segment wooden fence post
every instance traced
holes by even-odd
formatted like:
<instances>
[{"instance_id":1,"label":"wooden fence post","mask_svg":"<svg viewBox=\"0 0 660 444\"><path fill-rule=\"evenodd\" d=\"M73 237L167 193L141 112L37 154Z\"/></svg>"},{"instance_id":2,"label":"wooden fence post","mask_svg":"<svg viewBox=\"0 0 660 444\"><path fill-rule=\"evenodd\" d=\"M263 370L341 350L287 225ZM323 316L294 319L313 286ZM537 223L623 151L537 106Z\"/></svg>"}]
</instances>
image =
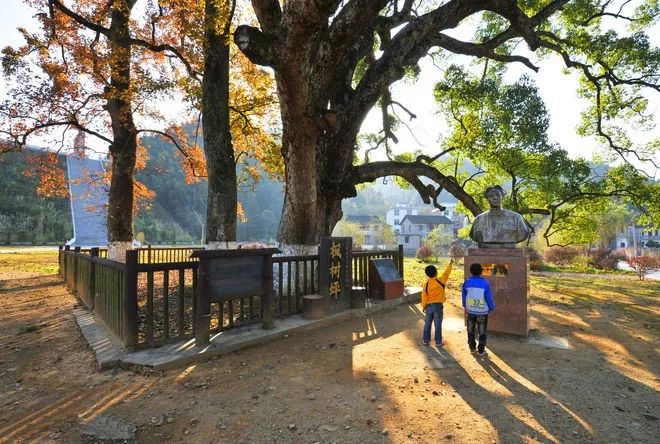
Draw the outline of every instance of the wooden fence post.
<instances>
[{"instance_id":1,"label":"wooden fence post","mask_svg":"<svg viewBox=\"0 0 660 444\"><path fill-rule=\"evenodd\" d=\"M66 283L68 284L67 279L67 271L66 256L63 252L63 277ZM65 245L64 248L64 252L71 250L69 245Z\"/></svg>"},{"instance_id":2,"label":"wooden fence post","mask_svg":"<svg viewBox=\"0 0 660 444\"><path fill-rule=\"evenodd\" d=\"M404 275L404 260L403 245L399 243L398 248L398 264L399 272L401 276L402 279ZM405 285L405 280L404 283Z\"/></svg>"},{"instance_id":3,"label":"wooden fence post","mask_svg":"<svg viewBox=\"0 0 660 444\"><path fill-rule=\"evenodd\" d=\"M138 321L137 288L138 250L127 250L125 258L124 281L124 296L123 317L124 321L123 330L123 341L125 346L130 349L137 345Z\"/></svg>"},{"instance_id":4,"label":"wooden fence post","mask_svg":"<svg viewBox=\"0 0 660 444\"><path fill-rule=\"evenodd\" d=\"M273 290L273 266L272 255L264 256L264 272L265 292L261 299L262 321L263 329L274 329L273 314L273 301L274 297ZM298 266L296 266L296 274L298 274Z\"/></svg>"},{"instance_id":5,"label":"wooden fence post","mask_svg":"<svg viewBox=\"0 0 660 444\"><path fill-rule=\"evenodd\" d=\"M89 296L90 310L94 312L95 304L95 273L96 263L92 260L90 260L90 275L88 292ZM99 257L99 247L93 247L90 251L90 257Z\"/></svg>"},{"instance_id":6,"label":"wooden fence post","mask_svg":"<svg viewBox=\"0 0 660 444\"><path fill-rule=\"evenodd\" d=\"M208 261L200 258L198 269L198 278L196 292L194 297L197 302L196 307L194 330L195 340L195 345L201 347L209 345L210 341L210 319L209 284ZM229 306L232 307L233 301L229 301ZM230 313L230 320L234 318Z\"/></svg>"},{"instance_id":7,"label":"wooden fence post","mask_svg":"<svg viewBox=\"0 0 660 444\"><path fill-rule=\"evenodd\" d=\"M63 276L63 248L65 248L61 245L59 245L58 248L58 274L61 276Z\"/></svg>"},{"instance_id":8,"label":"wooden fence post","mask_svg":"<svg viewBox=\"0 0 660 444\"><path fill-rule=\"evenodd\" d=\"M80 253L81 247L78 246L74 248L74 256L73 279L72 286L74 295L78 296L78 270L79 266L78 261L78 254Z\"/></svg>"}]
</instances>

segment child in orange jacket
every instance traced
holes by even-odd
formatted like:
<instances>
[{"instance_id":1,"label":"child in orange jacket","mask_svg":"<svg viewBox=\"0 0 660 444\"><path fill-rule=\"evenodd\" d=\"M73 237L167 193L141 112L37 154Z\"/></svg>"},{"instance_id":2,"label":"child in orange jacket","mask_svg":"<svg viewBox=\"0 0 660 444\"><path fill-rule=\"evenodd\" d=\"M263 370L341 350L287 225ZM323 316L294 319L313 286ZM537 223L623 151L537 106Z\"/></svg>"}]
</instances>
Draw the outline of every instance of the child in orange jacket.
<instances>
[{"instance_id":1,"label":"child in orange jacket","mask_svg":"<svg viewBox=\"0 0 660 444\"><path fill-rule=\"evenodd\" d=\"M431 264L425 268L425 273L428 278L422 289L422 294L421 303L423 312L425 312L425 323L423 333L423 344L427 346L430 341L432 323L435 323L435 333L434 337L436 346L439 347L443 346L442 335L443 305L446 300L445 291L446 284L452 268L453 260L450 261L442 275L438 278L437 268Z\"/></svg>"}]
</instances>

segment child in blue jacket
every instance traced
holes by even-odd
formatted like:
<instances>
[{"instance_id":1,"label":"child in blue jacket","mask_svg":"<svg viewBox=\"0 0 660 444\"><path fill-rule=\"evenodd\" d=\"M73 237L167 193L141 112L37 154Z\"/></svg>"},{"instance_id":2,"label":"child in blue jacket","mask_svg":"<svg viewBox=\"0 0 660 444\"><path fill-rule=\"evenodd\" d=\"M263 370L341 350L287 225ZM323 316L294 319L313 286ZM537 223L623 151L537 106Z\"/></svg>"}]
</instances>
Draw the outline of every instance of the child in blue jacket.
<instances>
[{"instance_id":1,"label":"child in blue jacket","mask_svg":"<svg viewBox=\"0 0 660 444\"><path fill-rule=\"evenodd\" d=\"M481 264L475 263L470 266L470 273L473 275L464 282L462 290L462 304L467 313L467 329L468 343L471 353L477 352L480 355L484 355L486 346L488 314L493 311L495 307L489 283L486 279L481 276L483 270ZM478 331L478 335L479 343L477 348L475 337L475 327Z\"/></svg>"}]
</instances>

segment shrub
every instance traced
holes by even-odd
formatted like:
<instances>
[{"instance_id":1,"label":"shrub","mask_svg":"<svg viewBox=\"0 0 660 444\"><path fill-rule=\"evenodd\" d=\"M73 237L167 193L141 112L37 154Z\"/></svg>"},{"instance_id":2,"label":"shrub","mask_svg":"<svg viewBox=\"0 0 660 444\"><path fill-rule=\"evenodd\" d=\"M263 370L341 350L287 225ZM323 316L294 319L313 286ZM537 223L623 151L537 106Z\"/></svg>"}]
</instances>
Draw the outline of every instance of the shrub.
<instances>
[{"instance_id":1,"label":"shrub","mask_svg":"<svg viewBox=\"0 0 660 444\"><path fill-rule=\"evenodd\" d=\"M449 255L456 263L460 263L460 262L463 258L465 255L465 250L463 244L459 242L453 242L449 249Z\"/></svg>"},{"instance_id":2,"label":"shrub","mask_svg":"<svg viewBox=\"0 0 660 444\"><path fill-rule=\"evenodd\" d=\"M586 255L576 255L573 259L569 265L575 270L573 271L584 273L588 271L590 264L590 257Z\"/></svg>"},{"instance_id":3,"label":"shrub","mask_svg":"<svg viewBox=\"0 0 660 444\"><path fill-rule=\"evenodd\" d=\"M654 271L660 270L660 259L650 256L638 256L634 257L630 257L627 261L630 266L638 273L640 280L644 280L646 275Z\"/></svg>"},{"instance_id":4,"label":"shrub","mask_svg":"<svg viewBox=\"0 0 660 444\"><path fill-rule=\"evenodd\" d=\"M650 240L646 242L645 246L649 248L660 248L660 242L658 242L654 240Z\"/></svg>"},{"instance_id":5,"label":"shrub","mask_svg":"<svg viewBox=\"0 0 660 444\"><path fill-rule=\"evenodd\" d=\"M571 264L579 254L579 250L574 247L558 247L554 246L547 249L544 254L545 261L561 266L567 266Z\"/></svg>"},{"instance_id":6,"label":"shrub","mask_svg":"<svg viewBox=\"0 0 660 444\"><path fill-rule=\"evenodd\" d=\"M627 256L626 249L624 248L618 248L612 251L612 255L613 255L621 260L626 260L628 255Z\"/></svg>"},{"instance_id":7,"label":"shrub","mask_svg":"<svg viewBox=\"0 0 660 444\"><path fill-rule=\"evenodd\" d=\"M620 260L625 259L625 255L621 256L614 253L614 251L607 249L597 249L589 251L589 255L590 259L589 264L592 267L601 270L613 270L617 269L617 265Z\"/></svg>"},{"instance_id":8,"label":"shrub","mask_svg":"<svg viewBox=\"0 0 660 444\"><path fill-rule=\"evenodd\" d=\"M537 271L542 270L544 264L543 261L543 256L539 252L532 248L527 248L526 253L529 259L530 270Z\"/></svg>"},{"instance_id":9,"label":"shrub","mask_svg":"<svg viewBox=\"0 0 660 444\"><path fill-rule=\"evenodd\" d=\"M434 254L432 250L429 246L425 245L421 245L418 249L416 253L416 258L422 260L426 260L433 256L434 256Z\"/></svg>"}]
</instances>

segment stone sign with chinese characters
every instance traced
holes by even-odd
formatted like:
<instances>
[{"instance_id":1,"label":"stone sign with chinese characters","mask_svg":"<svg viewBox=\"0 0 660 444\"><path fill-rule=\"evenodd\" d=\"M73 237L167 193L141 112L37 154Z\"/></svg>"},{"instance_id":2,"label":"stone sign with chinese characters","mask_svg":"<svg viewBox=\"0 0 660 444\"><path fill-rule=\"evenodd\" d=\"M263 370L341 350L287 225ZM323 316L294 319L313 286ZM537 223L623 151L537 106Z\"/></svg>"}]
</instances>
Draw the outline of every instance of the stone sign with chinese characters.
<instances>
[{"instance_id":1,"label":"stone sign with chinese characters","mask_svg":"<svg viewBox=\"0 0 660 444\"><path fill-rule=\"evenodd\" d=\"M331 314L346 309L350 308L350 297L352 285L352 270L351 266L352 246L352 239L349 237L322 237L319 249L319 292L325 299L327 306L327 313Z\"/></svg>"}]
</instances>

